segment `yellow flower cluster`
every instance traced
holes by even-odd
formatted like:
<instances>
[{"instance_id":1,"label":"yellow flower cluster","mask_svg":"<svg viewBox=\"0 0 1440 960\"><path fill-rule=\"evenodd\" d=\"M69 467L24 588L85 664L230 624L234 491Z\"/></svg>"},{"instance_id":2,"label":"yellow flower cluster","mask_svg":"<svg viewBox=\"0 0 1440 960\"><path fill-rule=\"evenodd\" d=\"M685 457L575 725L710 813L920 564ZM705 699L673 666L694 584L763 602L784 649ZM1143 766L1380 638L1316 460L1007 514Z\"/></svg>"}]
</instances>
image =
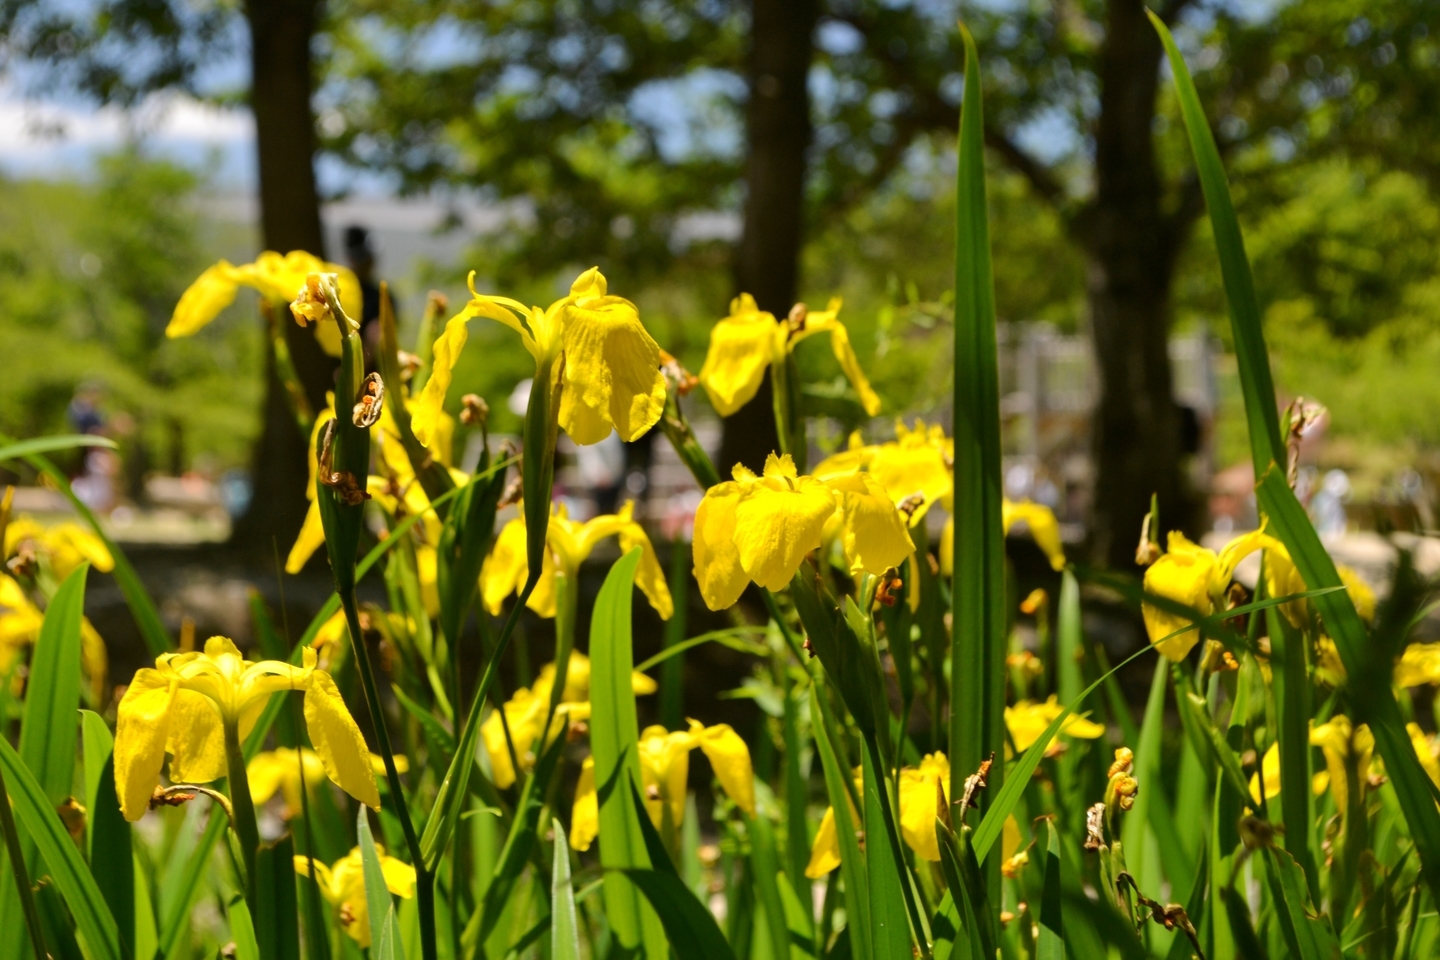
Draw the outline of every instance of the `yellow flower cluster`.
<instances>
[{"instance_id":1,"label":"yellow flower cluster","mask_svg":"<svg viewBox=\"0 0 1440 960\"><path fill-rule=\"evenodd\" d=\"M371 935L365 885L362 853L358 845L344 857L328 866L316 860L313 864L315 878L324 899L336 909L341 925L361 949L371 947ZM414 867L390 856L378 844L376 849L388 892L406 899L415 897L416 873ZM310 858L298 855L294 857L294 868L297 874L308 877L313 869Z\"/></svg>"},{"instance_id":2,"label":"yellow flower cluster","mask_svg":"<svg viewBox=\"0 0 1440 960\"><path fill-rule=\"evenodd\" d=\"M821 545L828 528L838 536L854 569L877 575L899 565L915 550L904 518L884 488L867 473L839 474L828 480L798 475L792 457L770 454L761 477L736 464L732 479L708 489L695 514L694 572L707 605L714 611L732 605L750 581L774 591L787 586L807 554Z\"/></svg>"},{"instance_id":3,"label":"yellow flower cluster","mask_svg":"<svg viewBox=\"0 0 1440 960\"><path fill-rule=\"evenodd\" d=\"M560 386L559 424L577 444L588 445L604 440L614 428L625 442L636 439L657 422L665 404L666 386L659 368L660 348L642 325L637 308L629 300L609 294L607 281L597 268L588 269L573 282L568 295L544 309L504 297L483 295L474 291L474 273L469 278L472 299L448 324L433 346L432 374L417 399L412 424L417 440L429 447L451 380L452 370L468 337L466 324L474 317L487 317L515 330L536 362L537 373L555 378L553 383L535 383L534 390Z\"/></svg>"},{"instance_id":4,"label":"yellow flower cluster","mask_svg":"<svg viewBox=\"0 0 1440 960\"><path fill-rule=\"evenodd\" d=\"M660 726L650 726L642 732L639 742L639 756L643 782L641 786L647 812L655 828L679 829L684 817L690 751L698 747L705 755L726 794L747 814L755 814L754 774L748 746L728 724L708 726L690 719L688 730L671 732ZM599 802L596 790L593 758L587 757L583 764L573 805L570 844L576 850L587 851L599 832Z\"/></svg>"},{"instance_id":5,"label":"yellow flower cluster","mask_svg":"<svg viewBox=\"0 0 1440 960\"><path fill-rule=\"evenodd\" d=\"M751 294L743 293L731 302L729 315L712 328L708 353L698 377L718 414L731 416L755 396L769 367L782 363L799 342L816 333L829 333L834 354L844 373L854 386L867 413L873 416L879 412L880 402L864 374L844 326L839 320L840 298L832 298L825 311L808 312L799 308L783 321L767 311L760 311Z\"/></svg>"},{"instance_id":6,"label":"yellow flower cluster","mask_svg":"<svg viewBox=\"0 0 1440 960\"><path fill-rule=\"evenodd\" d=\"M627 502L617 514L600 515L582 523L570 519L564 503L555 506L547 531L547 549L541 576L527 603L528 607L542 617L553 618L556 614L556 571L573 581L584 561L602 540L615 536L624 554L638 546L642 552L635 582L662 618L668 620L673 612L673 601L653 546L643 528L633 518L634 502ZM500 615L506 598L521 591L528 577L528 562L526 554L526 528L523 510L503 527L482 567L480 578L481 595L486 608L492 615Z\"/></svg>"},{"instance_id":7,"label":"yellow flower cluster","mask_svg":"<svg viewBox=\"0 0 1440 960\"><path fill-rule=\"evenodd\" d=\"M1320 748L1325 759L1326 769L1315 774L1312 783L1313 792L1318 796L1330 789L1337 810L1343 813L1348 809L1348 766L1353 765L1358 774L1360 789L1365 790L1372 765L1375 741L1367 725L1355 725L1345 714L1338 714L1322 724L1311 726L1309 744ZM1261 779L1263 775L1264 796L1267 800L1278 795L1282 788L1279 745L1273 742L1264 755L1259 772L1251 776L1250 785L1252 799L1259 804L1261 797ZM1411 722L1405 726L1413 747L1422 767L1436 785L1440 787L1440 765L1432 741L1417 724Z\"/></svg>"},{"instance_id":8,"label":"yellow flower cluster","mask_svg":"<svg viewBox=\"0 0 1440 960\"><path fill-rule=\"evenodd\" d=\"M918 525L933 503L949 504L953 490L953 440L945 437L941 425L928 426L918 418L910 430L897 418L895 440L875 445L863 445L858 432L851 435L848 449L826 458L813 471L818 479L827 480L862 471L876 480L890 495L896 506L907 504L910 526Z\"/></svg>"},{"instance_id":9,"label":"yellow flower cluster","mask_svg":"<svg viewBox=\"0 0 1440 960\"><path fill-rule=\"evenodd\" d=\"M272 693L295 690L305 691L304 713L310 737L328 777L353 797L378 810L379 796L364 739L330 676L315 666L315 652L306 648L302 667L276 661L248 662L228 637L211 637L203 651L160 655L154 668L139 669L119 704L114 753L116 788L125 818L138 821L147 809L167 752L171 755L170 774L172 782L206 783L227 775L225 732L230 727L244 740Z\"/></svg>"},{"instance_id":10,"label":"yellow flower cluster","mask_svg":"<svg viewBox=\"0 0 1440 960\"><path fill-rule=\"evenodd\" d=\"M503 790L515 782L517 773L511 760L510 745L524 770L532 769L540 751L558 735L563 718L573 723L588 719L590 712L589 695L591 663L583 653L572 651L567 669L565 686L554 718L542 741L542 734L557 671L554 663L544 664L531 688L519 688L504 705L504 723L499 712L492 712L482 725L481 735L489 759L494 783ZM657 688L655 681L643 673L632 672L631 689L637 695L653 694ZM510 733L510 744L506 742L506 726Z\"/></svg>"}]
</instances>

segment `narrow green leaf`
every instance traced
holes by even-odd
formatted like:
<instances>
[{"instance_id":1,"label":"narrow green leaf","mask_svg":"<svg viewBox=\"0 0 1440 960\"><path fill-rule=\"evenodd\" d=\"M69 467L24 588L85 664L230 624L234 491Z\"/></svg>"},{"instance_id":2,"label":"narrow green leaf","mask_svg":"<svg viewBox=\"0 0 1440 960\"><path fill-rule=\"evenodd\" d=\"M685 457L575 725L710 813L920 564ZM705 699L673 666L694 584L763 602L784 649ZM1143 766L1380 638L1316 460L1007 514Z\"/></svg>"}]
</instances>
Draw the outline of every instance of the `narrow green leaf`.
<instances>
[{"instance_id":1,"label":"narrow green leaf","mask_svg":"<svg viewBox=\"0 0 1440 960\"><path fill-rule=\"evenodd\" d=\"M7 926L7 935L18 941L20 937L19 928L22 924L29 939L34 960L46 960L48 953L44 925L32 893L32 886L21 845L19 828L14 818L8 789L0 772L0 835L4 842L4 859L8 860L10 868L2 878L8 882L0 885L0 896L5 898L0 904L0 918ZM11 942L10 951L18 956L21 947ZM14 914L17 908L23 919L17 919ZM8 893L15 890L13 898Z\"/></svg>"},{"instance_id":2,"label":"narrow green leaf","mask_svg":"<svg viewBox=\"0 0 1440 960\"><path fill-rule=\"evenodd\" d=\"M49 872L76 922L77 928L91 952L93 960L119 960L129 956L120 941L115 921L79 852L43 789L8 742L0 736L0 764L15 812L46 863Z\"/></svg>"},{"instance_id":3,"label":"narrow green leaf","mask_svg":"<svg viewBox=\"0 0 1440 960\"><path fill-rule=\"evenodd\" d=\"M554 842L551 883L551 960L580 960L580 949L574 890L571 877L570 856L565 830L559 819L552 819Z\"/></svg>"},{"instance_id":4,"label":"narrow green leaf","mask_svg":"<svg viewBox=\"0 0 1440 960\"><path fill-rule=\"evenodd\" d=\"M784 748L784 776L785 802L784 807L786 834L784 870L794 884L804 884L808 890L809 881L804 876L808 862L811 843L806 816L807 800L807 783L802 767L803 746L800 719L802 687L786 677L788 688L784 694L782 725Z\"/></svg>"},{"instance_id":5,"label":"narrow green leaf","mask_svg":"<svg viewBox=\"0 0 1440 960\"><path fill-rule=\"evenodd\" d=\"M32 656L25 711L19 742L19 754L54 806L60 806L72 793L79 722L81 655L81 630L88 563L82 563L65 580L50 601Z\"/></svg>"},{"instance_id":6,"label":"narrow green leaf","mask_svg":"<svg viewBox=\"0 0 1440 960\"><path fill-rule=\"evenodd\" d=\"M259 849L256 861L256 870L260 879L256 886L258 895L254 911L257 938L264 960L300 960L299 933L299 911L292 835L287 833L278 840Z\"/></svg>"},{"instance_id":7,"label":"narrow green leaf","mask_svg":"<svg viewBox=\"0 0 1440 960\"><path fill-rule=\"evenodd\" d=\"M1304 639L1276 607L1266 611L1267 632L1271 643L1271 675L1278 715L1278 740L1282 784L1309 784L1311 780L1310 756L1311 686L1304 649ZM1314 821L1311 812L1312 790L1281 790L1279 801L1282 822L1295 826L1284 834L1284 845L1304 870L1311 896L1318 898L1320 889L1316 861L1310 847L1312 832L1309 827Z\"/></svg>"},{"instance_id":8,"label":"narrow green leaf","mask_svg":"<svg viewBox=\"0 0 1440 960\"><path fill-rule=\"evenodd\" d=\"M772 955L780 960L789 960L788 926L783 903L776 877L780 872L773 826L762 813L748 820L750 831L752 870L760 904L765 916L765 929L769 936Z\"/></svg>"},{"instance_id":9,"label":"narrow green leaf","mask_svg":"<svg viewBox=\"0 0 1440 960\"><path fill-rule=\"evenodd\" d=\"M870 914L874 956L880 958L910 956L912 949L912 939L904 892L903 857L897 846L897 839L884 806L885 778L878 762L878 751L868 747L862 751L863 774L862 778L863 818L866 841L867 884L870 896Z\"/></svg>"},{"instance_id":10,"label":"narrow green leaf","mask_svg":"<svg viewBox=\"0 0 1440 960\"><path fill-rule=\"evenodd\" d=\"M49 881L42 881L34 890L35 904L44 933L44 939L53 960L85 960L75 935L74 929L63 903L63 899Z\"/></svg>"},{"instance_id":11,"label":"narrow green leaf","mask_svg":"<svg viewBox=\"0 0 1440 960\"><path fill-rule=\"evenodd\" d=\"M1339 960L1341 954L1340 945L1326 915L1313 913L1308 895L1306 878L1303 871L1293 857L1285 851L1273 847L1266 849L1266 881L1271 893L1278 925L1292 956L1301 960Z\"/></svg>"},{"instance_id":12,"label":"narrow green leaf","mask_svg":"<svg viewBox=\"0 0 1440 960\"><path fill-rule=\"evenodd\" d=\"M599 802L599 838L601 863L607 870L604 889L607 918L620 945L630 950L642 948L655 960L664 957L664 928L642 899L640 890L622 870L652 868L639 821L649 814L637 807L631 785L642 784L638 751L638 723L631 679L633 665L631 623L633 583L641 552L637 547L614 563L598 595L592 617L590 644L591 668L591 744Z\"/></svg>"},{"instance_id":13,"label":"narrow green leaf","mask_svg":"<svg viewBox=\"0 0 1440 960\"><path fill-rule=\"evenodd\" d=\"M235 960L262 960L253 922L249 909L243 897L237 895L229 902L228 909L231 938L235 945Z\"/></svg>"},{"instance_id":14,"label":"narrow green leaf","mask_svg":"<svg viewBox=\"0 0 1440 960\"><path fill-rule=\"evenodd\" d=\"M167 887L173 880L181 894L175 897L166 911L162 926L161 945L163 955L167 957L175 956L183 935L188 931L191 907L206 886L203 879L212 861L211 855L215 843L225 832L228 822L222 811L212 807L204 830L180 870L166 875Z\"/></svg>"},{"instance_id":15,"label":"narrow green leaf","mask_svg":"<svg viewBox=\"0 0 1440 960\"><path fill-rule=\"evenodd\" d=\"M671 949L679 960L735 960L735 955L712 915L689 891L678 877L660 871L638 868L628 868L620 871L648 901L658 915Z\"/></svg>"},{"instance_id":16,"label":"narrow green leaf","mask_svg":"<svg viewBox=\"0 0 1440 960\"><path fill-rule=\"evenodd\" d=\"M393 904L370 827L368 819L368 808L361 804L357 816L357 835L362 857L365 894L372 944L380 945L385 925L385 919Z\"/></svg>"},{"instance_id":17,"label":"narrow green leaf","mask_svg":"<svg viewBox=\"0 0 1440 960\"><path fill-rule=\"evenodd\" d=\"M456 747L454 735L445 728L438 718L429 710L415 701L397 684L392 686L392 690L403 707L420 726L430 746L437 749L445 757L453 757Z\"/></svg>"},{"instance_id":18,"label":"narrow green leaf","mask_svg":"<svg viewBox=\"0 0 1440 960\"><path fill-rule=\"evenodd\" d=\"M872 956L872 941L866 861L859 846L854 816L859 810L852 797L855 792L850 770L841 760L839 732L829 716L822 685L823 668L813 663L811 669L815 681L810 688L810 704L812 724L841 850L841 875L844 882L847 925L853 935L848 939L856 960L869 960Z\"/></svg>"},{"instance_id":19,"label":"narrow green leaf","mask_svg":"<svg viewBox=\"0 0 1440 960\"><path fill-rule=\"evenodd\" d=\"M716 642L736 651L757 656L766 656L770 650L763 644L742 639L747 635L763 635L766 631L766 627L754 625L728 628L706 632L670 645L658 653L637 665L634 670L644 673L661 664L666 662L692 648L708 642Z\"/></svg>"},{"instance_id":20,"label":"narrow green leaf","mask_svg":"<svg viewBox=\"0 0 1440 960\"><path fill-rule=\"evenodd\" d=\"M387 906L386 913L381 928L381 938L377 941L376 954L376 960L405 960L405 955L393 902Z\"/></svg>"},{"instance_id":21,"label":"narrow green leaf","mask_svg":"<svg viewBox=\"0 0 1440 960\"><path fill-rule=\"evenodd\" d=\"M8 443L0 447L0 462L24 458L31 455L81 447L101 447L111 449L118 449L118 444L111 439L95 435L55 435Z\"/></svg>"},{"instance_id":22,"label":"narrow green leaf","mask_svg":"<svg viewBox=\"0 0 1440 960\"><path fill-rule=\"evenodd\" d=\"M966 534L954 538L953 614L950 731L952 796L963 794L964 781L987 757L1003 755L1005 733L1003 723L1006 635L999 401L998 355L984 160L984 125L978 50L964 25L959 28L965 51L964 79L958 140L956 223L954 372L954 524ZM1007 778L1001 763L991 768L991 790L999 790ZM998 861L992 865L991 882L998 883ZM982 810L990 803L992 794L981 798ZM986 854L977 846L977 857L983 861Z\"/></svg>"},{"instance_id":23,"label":"narrow green leaf","mask_svg":"<svg viewBox=\"0 0 1440 960\"><path fill-rule=\"evenodd\" d=\"M134 869L127 870L116 866L133 862L132 829L121 813L116 792L113 768L113 756L107 756L97 787L94 804L89 807L90 845L90 871L116 923L120 942L126 950L133 951L136 940L136 896Z\"/></svg>"},{"instance_id":24,"label":"narrow green leaf","mask_svg":"<svg viewBox=\"0 0 1440 960\"><path fill-rule=\"evenodd\" d=\"M1118 956L1126 960L1151 960L1150 954L1145 950L1132 925L1115 907L1112 901L1104 897L1092 901L1080 888L1064 888L1064 903L1072 917L1078 914L1088 922L1095 934L1104 944L1112 949L1110 956Z\"/></svg>"},{"instance_id":25,"label":"narrow green leaf","mask_svg":"<svg viewBox=\"0 0 1440 960\"><path fill-rule=\"evenodd\" d=\"M783 905L789 944L789 957L794 960L817 957L817 950L811 904L802 902L798 893L783 873L777 873L776 882ZM804 891L809 894L809 880L804 880Z\"/></svg>"},{"instance_id":26,"label":"narrow green leaf","mask_svg":"<svg viewBox=\"0 0 1440 960\"><path fill-rule=\"evenodd\" d=\"M1046 831L1045 858L1043 872L1043 889L1040 910L1039 933L1036 952L1036 960L1065 960L1065 953L1062 914L1063 903L1061 883L1062 852L1059 837L1052 818L1045 821Z\"/></svg>"},{"instance_id":27,"label":"narrow green leaf","mask_svg":"<svg viewBox=\"0 0 1440 960\"><path fill-rule=\"evenodd\" d=\"M1131 873L1142 890L1149 892L1158 891L1162 879L1158 844L1151 821L1153 802L1161 784L1160 769L1162 738L1169 673L1163 660L1157 662L1141 727L1139 743L1135 744L1135 777L1141 785L1150 785L1151 789L1142 789L1135 799L1134 807L1123 823L1124 854Z\"/></svg>"}]
</instances>

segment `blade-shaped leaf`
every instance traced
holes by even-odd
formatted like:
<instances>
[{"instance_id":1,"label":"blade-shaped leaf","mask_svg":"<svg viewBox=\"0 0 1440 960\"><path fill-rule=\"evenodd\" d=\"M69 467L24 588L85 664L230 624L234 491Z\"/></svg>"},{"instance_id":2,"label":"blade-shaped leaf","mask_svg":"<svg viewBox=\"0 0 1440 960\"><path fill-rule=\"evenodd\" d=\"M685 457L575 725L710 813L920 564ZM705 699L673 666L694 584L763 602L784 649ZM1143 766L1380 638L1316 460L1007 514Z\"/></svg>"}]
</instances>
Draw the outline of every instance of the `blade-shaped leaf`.
<instances>
[{"instance_id":1,"label":"blade-shaped leaf","mask_svg":"<svg viewBox=\"0 0 1440 960\"><path fill-rule=\"evenodd\" d=\"M235 946L235 960L262 960L252 916L243 897L235 896L229 903L229 918L231 938Z\"/></svg>"},{"instance_id":2,"label":"blade-shaped leaf","mask_svg":"<svg viewBox=\"0 0 1440 960\"><path fill-rule=\"evenodd\" d=\"M67 830L59 818L41 786L6 740L0 736L0 762L15 813L46 863L48 871L69 908L79 930L95 960L120 960L128 955L120 941L116 923L103 897Z\"/></svg>"},{"instance_id":3,"label":"blade-shaped leaf","mask_svg":"<svg viewBox=\"0 0 1440 960\"><path fill-rule=\"evenodd\" d=\"M260 880L257 886L258 895L253 916L256 927L256 937L265 960L300 960L299 933L299 914L293 840L287 833L274 843L262 846L257 854L256 867Z\"/></svg>"},{"instance_id":4,"label":"blade-shaped leaf","mask_svg":"<svg viewBox=\"0 0 1440 960\"><path fill-rule=\"evenodd\" d=\"M816 680L810 687L811 718L841 850L841 875L844 882L847 925L852 934L848 942L857 960L870 960L872 939L869 904L868 883L864 856L859 845L852 813L858 814L854 786L848 766L841 762L839 731L829 715L822 683L823 669L817 664L812 664L811 671Z\"/></svg>"},{"instance_id":5,"label":"blade-shaped leaf","mask_svg":"<svg viewBox=\"0 0 1440 960\"><path fill-rule=\"evenodd\" d=\"M1062 914L1063 904L1061 881L1062 854L1060 841L1052 819L1046 819L1046 841L1039 932L1035 960L1064 960L1065 954Z\"/></svg>"},{"instance_id":6,"label":"blade-shaped leaf","mask_svg":"<svg viewBox=\"0 0 1440 960\"><path fill-rule=\"evenodd\" d=\"M64 581L49 604L32 657L24 719L19 740L19 754L55 807L59 805L72 793L79 722L81 655L81 632L85 587L89 564L83 562Z\"/></svg>"},{"instance_id":7,"label":"blade-shaped leaf","mask_svg":"<svg viewBox=\"0 0 1440 960\"><path fill-rule=\"evenodd\" d=\"M551 884L551 960L580 960L580 948L574 891L571 877L570 856L564 826L557 820L552 820L554 843Z\"/></svg>"},{"instance_id":8,"label":"blade-shaped leaf","mask_svg":"<svg viewBox=\"0 0 1440 960\"><path fill-rule=\"evenodd\" d=\"M45 453L85 446L118 449L116 442L108 438L91 434L85 435L60 435L35 438L27 440L6 443L0 447L0 461L19 459L35 454Z\"/></svg>"},{"instance_id":9,"label":"blade-shaped leaf","mask_svg":"<svg viewBox=\"0 0 1440 960\"><path fill-rule=\"evenodd\" d=\"M357 835L361 852L365 894L372 944L380 944L384 933L385 919L393 904L368 820L368 809L361 804L357 818Z\"/></svg>"},{"instance_id":10,"label":"blade-shaped leaf","mask_svg":"<svg viewBox=\"0 0 1440 960\"><path fill-rule=\"evenodd\" d=\"M910 956L912 949L911 932L904 891L903 856L897 848L896 837L884 807L885 779L877 762L878 752L867 747L862 753L863 772L862 795L866 850L867 884L870 896L870 920L872 928L873 954L876 958Z\"/></svg>"},{"instance_id":11,"label":"blade-shaped leaf","mask_svg":"<svg viewBox=\"0 0 1440 960\"><path fill-rule=\"evenodd\" d=\"M969 31L960 27L965 53L965 74L957 145L954 374L954 525L961 534L954 537L953 612L950 731L952 795L961 796L965 780L987 757L1004 753L1004 667L1006 639L998 356L984 161L984 125L978 52ZM992 789L999 789L1006 778L1001 764L991 770Z\"/></svg>"},{"instance_id":12,"label":"blade-shaped leaf","mask_svg":"<svg viewBox=\"0 0 1440 960\"><path fill-rule=\"evenodd\" d=\"M683 881L671 874L648 869L628 868L621 872L648 901L658 915L671 948L680 960L735 960L735 956L714 918L684 885Z\"/></svg>"}]
</instances>

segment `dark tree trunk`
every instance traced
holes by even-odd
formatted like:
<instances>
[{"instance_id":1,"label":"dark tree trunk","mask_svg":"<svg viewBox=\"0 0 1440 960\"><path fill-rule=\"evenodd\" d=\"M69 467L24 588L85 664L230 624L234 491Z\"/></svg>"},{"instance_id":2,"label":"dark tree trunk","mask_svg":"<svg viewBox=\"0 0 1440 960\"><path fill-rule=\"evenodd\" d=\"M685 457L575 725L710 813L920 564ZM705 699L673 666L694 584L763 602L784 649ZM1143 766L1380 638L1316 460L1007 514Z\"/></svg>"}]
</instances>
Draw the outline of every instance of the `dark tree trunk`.
<instances>
[{"instance_id":1,"label":"dark tree trunk","mask_svg":"<svg viewBox=\"0 0 1440 960\"><path fill-rule=\"evenodd\" d=\"M311 102L313 79L310 45L317 25L318 3L313 0L246 0L245 11L251 32L252 72L251 104L256 124L261 219L264 247L283 253L301 249L323 257L324 243L313 163L315 140ZM306 438L301 436L275 368L273 352L267 349L263 430L253 457L254 494L250 508L236 526L235 541L269 551L273 538L284 553L298 531L306 509L305 489L308 481ZM293 365L314 410L324 408L326 391L333 388L335 362L323 353L311 332L281 317Z\"/></svg>"},{"instance_id":2,"label":"dark tree trunk","mask_svg":"<svg viewBox=\"0 0 1440 960\"><path fill-rule=\"evenodd\" d=\"M1158 496L1164 529L1189 528L1195 500L1183 481L1181 419L1173 398L1168 345L1171 283L1181 232L1162 209L1162 187L1154 156L1152 128L1162 48L1139 0L1111 0L1107 6L1107 31L1100 72L1101 106L1096 129L1096 195L1084 228L1090 259L1088 294L1101 394L1093 420L1093 450L1096 469L1090 543L1092 558L1114 569L1134 569L1134 551L1152 492Z\"/></svg>"},{"instance_id":3,"label":"dark tree trunk","mask_svg":"<svg viewBox=\"0 0 1440 960\"><path fill-rule=\"evenodd\" d=\"M753 294L760 308L784 317L796 299L803 232L806 154L811 142L810 106L807 85L818 7L815 0L753 0L749 87L747 111L748 150L745 173L747 190L742 237L735 258L736 290ZM773 416L769 375L758 394L743 410L725 420L719 467L724 478L736 462L760 470L767 454L779 446Z\"/></svg>"}]
</instances>

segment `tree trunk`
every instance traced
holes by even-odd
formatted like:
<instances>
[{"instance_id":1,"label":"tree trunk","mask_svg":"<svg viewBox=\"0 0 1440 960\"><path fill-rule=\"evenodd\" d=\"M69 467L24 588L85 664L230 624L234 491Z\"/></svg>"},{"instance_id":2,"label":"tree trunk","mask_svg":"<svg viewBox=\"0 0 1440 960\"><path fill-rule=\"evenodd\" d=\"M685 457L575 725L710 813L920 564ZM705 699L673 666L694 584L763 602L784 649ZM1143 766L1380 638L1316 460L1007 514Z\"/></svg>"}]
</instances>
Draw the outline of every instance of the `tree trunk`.
<instances>
[{"instance_id":1,"label":"tree trunk","mask_svg":"<svg viewBox=\"0 0 1440 960\"><path fill-rule=\"evenodd\" d=\"M313 79L310 47L318 16L317 0L246 0L245 12L250 28L252 52L251 104L255 120L263 246L282 253L298 249L324 256L324 241L313 162L315 140L311 102ZM273 539L284 552L300 528L306 509L305 489L308 482L306 438L301 435L275 367L273 352L267 348L263 430L252 460L254 493L250 507L236 525L235 541L269 551ZM333 389L335 362L321 351L312 333L282 317L281 322L293 364L313 409L323 409L326 390Z\"/></svg>"},{"instance_id":2,"label":"tree trunk","mask_svg":"<svg viewBox=\"0 0 1440 960\"><path fill-rule=\"evenodd\" d=\"M1096 468L1089 548L1094 561L1119 570L1134 569L1134 551L1152 493L1157 494L1165 530L1190 527L1195 503L1182 478L1182 423L1173 396L1168 344L1170 321L1169 291L1178 249L1177 233L1162 211L1162 188L1154 157L1152 128L1162 48L1139 0L1111 0L1107 5L1107 33L1100 71L1101 107L1096 129L1096 196L1085 231L1090 259L1088 295L1101 394L1093 419L1093 451Z\"/></svg>"},{"instance_id":3,"label":"tree trunk","mask_svg":"<svg viewBox=\"0 0 1440 960\"><path fill-rule=\"evenodd\" d=\"M753 0L747 128L746 199L742 237L735 255L736 290L753 294L760 308L785 317L796 298L803 231L806 155L812 136L807 83L818 11L816 0ZM736 462L760 470L767 454L779 447L773 415L769 375L756 397L740 411L725 420L719 466L724 478Z\"/></svg>"}]
</instances>

